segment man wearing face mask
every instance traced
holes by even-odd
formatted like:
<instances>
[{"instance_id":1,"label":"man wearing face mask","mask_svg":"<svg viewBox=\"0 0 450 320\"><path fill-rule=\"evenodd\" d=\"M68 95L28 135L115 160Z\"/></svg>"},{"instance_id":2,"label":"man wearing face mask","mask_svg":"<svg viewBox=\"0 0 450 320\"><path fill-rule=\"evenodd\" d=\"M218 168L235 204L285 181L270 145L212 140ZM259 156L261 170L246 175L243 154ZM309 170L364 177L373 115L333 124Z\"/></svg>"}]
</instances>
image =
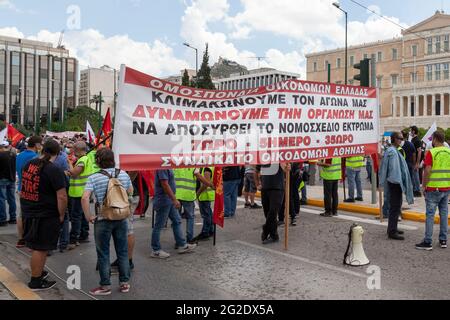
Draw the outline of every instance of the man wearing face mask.
<instances>
[{"instance_id":1,"label":"man wearing face mask","mask_svg":"<svg viewBox=\"0 0 450 320\"><path fill-rule=\"evenodd\" d=\"M389 210L388 235L389 239L398 240L404 240L403 231L398 230L398 220L401 214L401 210L403 199L403 194L406 194L406 197L408 204L413 204L414 202L411 178L406 161L405 160L399 149L403 150L400 146L404 140L403 135L399 132L394 132L391 137L392 145L385 153L382 161L380 173L380 186L384 186L385 192L389 192Z\"/></svg>"}]
</instances>

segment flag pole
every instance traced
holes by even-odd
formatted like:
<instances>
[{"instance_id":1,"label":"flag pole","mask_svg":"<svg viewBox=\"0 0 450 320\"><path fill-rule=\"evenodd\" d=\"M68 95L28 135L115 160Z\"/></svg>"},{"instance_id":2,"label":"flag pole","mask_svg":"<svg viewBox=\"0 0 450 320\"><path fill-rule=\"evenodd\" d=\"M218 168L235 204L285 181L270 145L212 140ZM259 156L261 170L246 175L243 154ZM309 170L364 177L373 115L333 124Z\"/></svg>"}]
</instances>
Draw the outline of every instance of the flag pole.
<instances>
[{"instance_id":1,"label":"flag pole","mask_svg":"<svg viewBox=\"0 0 450 320\"><path fill-rule=\"evenodd\" d=\"M213 246L216 246L216 238L217 230L217 226L218 225L214 224L214 229L213 242Z\"/></svg>"},{"instance_id":2,"label":"flag pole","mask_svg":"<svg viewBox=\"0 0 450 320\"><path fill-rule=\"evenodd\" d=\"M285 250L288 250L288 246L289 228L289 222L290 202L290 171L286 170L285 175L286 173L285 186L285 244Z\"/></svg>"}]
</instances>

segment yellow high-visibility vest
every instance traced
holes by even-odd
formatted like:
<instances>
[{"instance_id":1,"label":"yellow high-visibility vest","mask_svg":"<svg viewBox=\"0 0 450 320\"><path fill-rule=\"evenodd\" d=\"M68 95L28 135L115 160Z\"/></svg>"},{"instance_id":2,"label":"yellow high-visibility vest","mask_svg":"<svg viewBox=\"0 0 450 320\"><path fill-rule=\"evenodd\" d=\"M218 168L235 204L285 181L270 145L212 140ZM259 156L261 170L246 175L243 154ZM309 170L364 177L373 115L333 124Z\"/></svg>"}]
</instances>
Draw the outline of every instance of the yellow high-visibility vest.
<instances>
[{"instance_id":1,"label":"yellow high-visibility vest","mask_svg":"<svg viewBox=\"0 0 450 320\"><path fill-rule=\"evenodd\" d=\"M445 147L437 147L430 150L433 160L432 170L427 187L434 188L450 188L450 150Z\"/></svg>"},{"instance_id":2,"label":"yellow high-visibility vest","mask_svg":"<svg viewBox=\"0 0 450 320\"><path fill-rule=\"evenodd\" d=\"M331 166L322 168L321 177L324 180L332 180L330 181L337 180L341 180L342 178L342 171L341 167L342 163L342 159L340 158L334 158L333 157Z\"/></svg>"}]
</instances>

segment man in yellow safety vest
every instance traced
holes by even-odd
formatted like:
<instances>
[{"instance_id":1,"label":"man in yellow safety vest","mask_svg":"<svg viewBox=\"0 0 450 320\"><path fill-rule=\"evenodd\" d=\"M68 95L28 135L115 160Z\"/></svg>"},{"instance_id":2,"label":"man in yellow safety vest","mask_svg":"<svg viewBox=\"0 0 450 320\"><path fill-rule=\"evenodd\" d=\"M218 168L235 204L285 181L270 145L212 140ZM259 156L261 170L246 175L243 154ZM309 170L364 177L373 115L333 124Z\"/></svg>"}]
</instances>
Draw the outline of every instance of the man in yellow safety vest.
<instances>
[{"instance_id":1,"label":"man in yellow safety vest","mask_svg":"<svg viewBox=\"0 0 450 320\"><path fill-rule=\"evenodd\" d=\"M213 217L213 213L211 205L215 200L215 193L213 181L214 173L214 168L203 168L201 169L196 169L196 174L200 175L201 179L199 178L200 182L201 182L198 186L197 192L197 196L199 203L200 211L203 221L203 225L201 233L194 239L198 241L208 240L212 236L214 232Z\"/></svg>"},{"instance_id":2,"label":"man in yellow safety vest","mask_svg":"<svg viewBox=\"0 0 450 320\"><path fill-rule=\"evenodd\" d=\"M74 146L74 150L75 154L78 159L73 169L65 172L70 178L69 194L70 207L69 214L71 223L70 240L68 249L72 250L82 242L88 242L89 234L89 224L85 218L81 204L81 199L84 192L85 186L88 180L89 176L93 174L95 169L89 158L86 154L87 150L87 146L85 142L77 142Z\"/></svg>"},{"instance_id":3,"label":"man in yellow safety vest","mask_svg":"<svg viewBox=\"0 0 450 320\"><path fill-rule=\"evenodd\" d=\"M346 159L346 173L348 185L349 198L344 200L344 202L349 203L353 203L356 201L363 201L363 196L361 178L361 172L365 165L363 156L356 156L354 157L350 157ZM354 194L356 185L357 196L355 199Z\"/></svg>"},{"instance_id":4,"label":"man in yellow safety vest","mask_svg":"<svg viewBox=\"0 0 450 320\"><path fill-rule=\"evenodd\" d=\"M324 194L325 212L320 215L325 217L338 216L338 206L339 202L338 197L338 184L342 177L342 171L341 166L342 162L341 158L333 158L318 162L318 166L322 167L321 177L323 180Z\"/></svg>"},{"instance_id":5,"label":"man in yellow safety vest","mask_svg":"<svg viewBox=\"0 0 450 320\"><path fill-rule=\"evenodd\" d=\"M441 249L447 248L448 220L448 200L450 192L450 150L444 146L445 138L444 133L440 131L436 131L433 135L433 149L426 154L424 162L425 168L423 179L423 183L426 203L426 228L424 241L416 246L417 249L429 251L433 249L433 237L434 219L437 207L439 208L440 222L440 228L439 241Z\"/></svg>"}]
</instances>

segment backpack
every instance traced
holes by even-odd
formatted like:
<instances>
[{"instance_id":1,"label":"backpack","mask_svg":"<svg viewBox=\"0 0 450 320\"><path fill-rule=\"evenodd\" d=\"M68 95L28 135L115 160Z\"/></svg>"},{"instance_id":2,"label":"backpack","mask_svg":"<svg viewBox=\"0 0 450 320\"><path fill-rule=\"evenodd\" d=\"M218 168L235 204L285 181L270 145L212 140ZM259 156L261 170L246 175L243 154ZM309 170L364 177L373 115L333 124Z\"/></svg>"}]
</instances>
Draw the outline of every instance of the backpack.
<instances>
[{"instance_id":1,"label":"backpack","mask_svg":"<svg viewBox=\"0 0 450 320\"><path fill-rule=\"evenodd\" d=\"M126 219L130 217L131 213L131 209L127 192L118 178L120 173L120 169L116 169L114 177L110 175L106 170L102 170L98 173L104 175L109 178L107 189L102 205L98 208L98 212L104 219L112 221L118 221Z\"/></svg>"}]
</instances>

